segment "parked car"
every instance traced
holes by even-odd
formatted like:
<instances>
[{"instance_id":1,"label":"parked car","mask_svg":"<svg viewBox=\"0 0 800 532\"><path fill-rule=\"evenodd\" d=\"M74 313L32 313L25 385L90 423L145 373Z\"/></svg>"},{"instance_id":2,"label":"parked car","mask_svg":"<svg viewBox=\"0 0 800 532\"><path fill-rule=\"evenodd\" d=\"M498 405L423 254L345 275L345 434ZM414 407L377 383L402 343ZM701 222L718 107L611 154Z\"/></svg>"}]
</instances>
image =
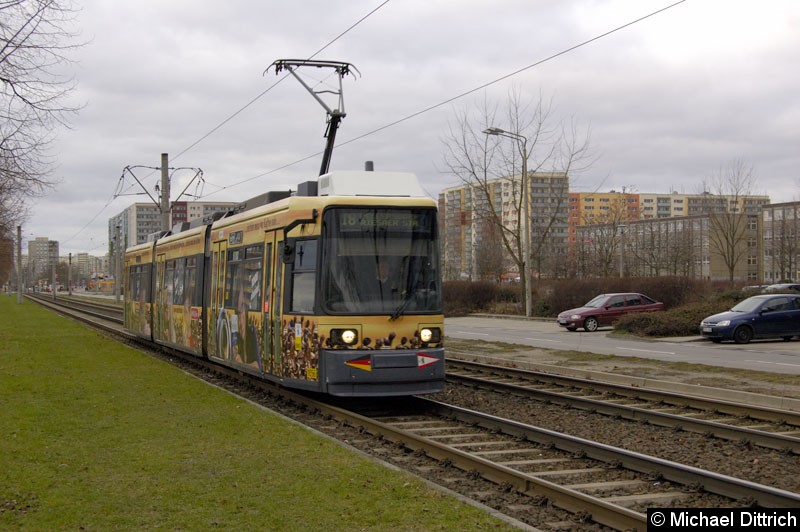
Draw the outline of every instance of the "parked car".
<instances>
[{"instance_id":1,"label":"parked car","mask_svg":"<svg viewBox=\"0 0 800 532\"><path fill-rule=\"evenodd\" d=\"M588 332L594 332L601 326L610 325L621 316L631 312L648 312L664 310L664 304L640 293L613 293L599 295L581 307L564 311L559 314L556 323L570 331L574 331L581 327Z\"/></svg>"},{"instance_id":2,"label":"parked car","mask_svg":"<svg viewBox=\"0 0 800 532\"><path fill-rule=\"evenodd\" d=\"M728 311L707 317L700 323L700 332L703 337L708 338L714 342L720 342L724 340L732 340L737 343L745 344L756 338L782 338L789 341L793 336L800 335L800 294L763 294L750 297L739 303Z\"/></svg>"},{"instance_id":3,"label":"parked car","mask_svg":"<svg viewBox=\"0 0 800 532\"><path fill-rule=\"evenodd\" d=\"M774 284L766 286L763 290L763 293L800 293L800 284L792 283L782 283L778 284Z\"/></svg>"},{"instance_id":4,"label":"parked car","mask_svg":"<svg viewBox=\"0 0 800 532\"><path fill-rule=\"evenodd\" d=\"M741 293L753 293L751 294L759 293L763 293L769 285L748 285L750 286L745 286L741 288Z\"/></svg>"}]
</instances>

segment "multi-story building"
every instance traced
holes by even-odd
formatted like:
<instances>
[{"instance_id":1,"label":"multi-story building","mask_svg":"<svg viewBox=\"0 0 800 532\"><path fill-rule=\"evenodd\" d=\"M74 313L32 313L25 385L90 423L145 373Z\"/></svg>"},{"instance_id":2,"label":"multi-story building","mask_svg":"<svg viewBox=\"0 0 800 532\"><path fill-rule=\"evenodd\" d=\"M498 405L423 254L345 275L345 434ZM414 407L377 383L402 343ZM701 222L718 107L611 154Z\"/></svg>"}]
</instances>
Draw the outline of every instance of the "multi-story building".
<instances>
[{"instance_id":1,"label":"multi-story building","mask_svg":"<svg viewBox=\"0 0 800 532\"><path fill-rule=\"evenodd\" d=\"M716 195L708 193L696 194L683 194L675 192L664 194L618 192L613 190L606 193L570 193L569 208L570 242L575 244L578 227L588 224L619 223L623 224L637 220L658 219L726 212L735 213L758 214L762 206L770 203L769 196L751 195Z\"/></svg>"},{"instance_id":2,"label":"multi-story building","mask_svg":"<svg viewBox=\"0 0 800 532\"><path fill-rule=\"evenodd\" d=\"M444 271L445 279L479 279L518 278L519 272L503 242L502 230L509 236L516 232L520 219L519 213L525 203L521 201L522 175L518 174L510 177L493 179L483 183L471 183L444 189L439 198ZM566 205L568 198L568 176L562 172L529 172L528 187L528 199L530 238L534 259L532 263L532 275L539 276L559 275L558 268L564 264L568 246L568 222Z\"/></svg>"},{"instance_id":3,"label":"multi-story building","mask_svg":"<svg viewBox=\"0 0 800 532\"><path fill-rule=\"evenodd\" d=\"M766 205L762 207L762 217L761 234L757 241L762 243L762 268L760 278L766 283L794 282L800 278L800 202L792 202Z\"/></svg>"},{"instance_id":4,"label":"multi-story building","mask_svg":"<svg viewBox=\"0 0 800 532\"><path fill-rule=\"evenodd\" d=\"M76 254L73 258L73 263L75 266L79 276L89 276L92 272L90 256L87 252L82 252Z\"/></svg>"},{"instance_id":5,"label":"multi-story building","mask_svg":"<svg viewBox=\"0 0 800 532\"><path fill-rule=\"evenodd\" d=\"M35 239L28 242L28 265L30 269L31 279L37 279L41 277L44 279L49 279L51 274L52 268L58 264L59 252L59 243L56 241L52 241L45 237L36 237Z\"/></svg>"},{"instance_id":6,"label":"multi-story building","mask_svg":"<svg viewBox=\"0 0 800 532\"><path fill-rule=\"evenodd\" d=\"M687 208L686 215L697 215L711 213L740 213L754 215L760 214L762 207L769 204L770 200L769 196L761 195L717 195L706 193L694 195L685 195L685 201Z\"/></svg>"},{"instance_id":7,"label":"multi-story building","mask_svg":"<svg viewBox=\"0 0 800 532\"><path fill-rule=\"evenodd\" d=\"M595 192L591 193L569 193L569 242L573 245L577 237L577 228L584 225L616 223L638 220L642 218L641 203L640 195L611 190L610 192L604 193Z\"/></svg>"},{"instance_id":8,"label":"multi-story building","mask_svg":"<svg viewBox=\"0 0 800 532\"><path fill-rule=\"evenodd\" d=\"M172 203L171 212L171 222L173 226L182 223L204 218L218 212L223 212L235 206L237 203L225 202L197 202L177 201Z\"/></svg>"},{"instance_id":9,"label":"multi-story building","mask_svg":"<svg viewBox=\"0 0 800 532\"><path fill-rule=\"evenodd\" d=\"M581 276L608 276L619 272L619 276L681 276L710 280L756 281L759 277L759 255L758 250L759 218L758 214L726 213L713 213L701 215L646 219L619 224L584 225L578 228L575 252L577 274Z\"/></svg>"},{"instance_id":10,"label":"multi-story building","mask_svg":"<svg viewBox=\"0 0 800 532\"><path fill-rule=\"evenodd\" d=\"M121 249L147 242L150 235L162 231L162 221L159 207L152 203L135 203L108 220L109 252L113 254L114 247L119 235ZM202 218L219 211L224 211L236 205L234 202L187 202L181 201L172 203L170 227L185 222L190 222L195 219Z\"/></svg>"}]
</instances>

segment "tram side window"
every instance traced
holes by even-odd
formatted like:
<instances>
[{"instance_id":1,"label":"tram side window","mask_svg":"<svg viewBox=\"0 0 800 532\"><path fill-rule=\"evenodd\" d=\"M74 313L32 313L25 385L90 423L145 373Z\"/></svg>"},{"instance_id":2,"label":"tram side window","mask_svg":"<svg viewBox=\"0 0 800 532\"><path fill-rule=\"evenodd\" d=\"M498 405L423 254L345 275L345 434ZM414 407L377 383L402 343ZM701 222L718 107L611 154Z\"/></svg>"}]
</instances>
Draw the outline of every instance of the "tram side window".
<instances>
[{"instance_id":1,"label":"tram side window","mask_svg":"<svg viewBox=\"0 0 800 532\"><path fill-rule=\"evenodd\" d=\"M226 272L225 301L225 307L239 311L252 310L256 311L261 309L261 291L263 255L263 246L257 245L228 251L228 260Z\"/></svg>"},{"instance_id":2,"label":"tram side window","mask_svg":"<svg viewBox=\"0 0 800 532\"><path fill-rule=\"evenodd\" d=\"M271 276L272 245L271 243L267 245L267 249L265 266L264 283L263 289L264 291L264 312L269 312L270 298Z\"/></svg>"},{"instance_id":3,"label":"tram side window","mask_svg":"<svg viewBox=\"0 0 800 532\"><path fill-rule=\"evenodd\" d=\"M245 252L244 273L245 290L247 307L250 310L257 311L261 309L261 287L262 277L263 247L259 245L246 248Z\"/></svg>"},{"instance_id":4,"label":"tram side window","mask_svg":"<svg viewBox=\"0 0 800 532\"><path fill-rule=\"evenodd\" d=\"M296 312L312 312L314 307L314 303L317 256L317 240L298 240L295 245L295 251L292 274L291 301L291 311Z\"/></svg>"},{"instance_id":5,"label":"tram side window","mask_svg":"<svg viewBox=\"0 0 800 532\"><path fill-rule=\"evenodd\" d=\"M197 287L197 280L198 270L196 257L187 257L173 261L174 266L173 277L172 304L176 305L193 306L197 306L201 305L201 301ZM168 266L167 275L170 275Z\"/></svg>"},{"instance_id":6,"label":"tram side window","mask_svg":"<svg viewBox=\"0 0 800 532\"><path fill-rule=\"evenodd\" d=\"M186 259L184 258L173 260L174 269L173 272L173 279L172 302L175 305L182 305L184 302L185 274L186 266Z\"/></svg>"},{"instance_id":7,"label":"tram side window","mask_svg":"<svg viewBox=\"0 0 800 532\"><path fill-rule=\"evenodd\" d=\"M174 287L176 264L176 260L167 260L165 267L165 273L163 282L164 284L164 292L165 302L168 304L173 302Z\"/></svg>"},{"instance_id":8,"label":"tram side window","mask_svg":"<svg viewBox=\"0 0 800 532\"><path fill-rule=\"evenodd\" d=\"M127 301L139 301L140 295L142 290L141 285L142 280L141 271L142 266L131 266L129 269L128 282L126 285L127 292L126 297Z\"/></svg>"},{"instance_id":9,"label":"tram side window","mask_svg":"<svg viewBox=\"0 0 800 532\"><path fill-rule=\"evenodd\" d=\"M152 264L146 264L137 267L141 269L139 271L139 276L138 291L136 296L136 300L144 302L149 302L151 297L151 288Z\"/></svg>"},{"instance_id":10,"label":"tram side window","mask_svg":"<svg viewBox=\"0 0 800 532\"><path fill-rule=\"evenodd\" d=\"M198 261L197 257L188 257L186 260L186 269L184 279L185 301L192 306L199 306L202 304L201 295L198 290L198 285L197 281L198 271L197 265Z\"/></svg>"},{"instance_id":11,"label":"tram side window","mask_svg":"<svg viewBox=\"0 0 800 532\"><path fill-rule=\"evenodd\" d=\"M241 275L240 271L242 266L244 250L240 248L228 250L227 255L227 261L225 287L225 308L236 308L238 301L238 289L242 284L240 281Z\"/></svg>"}]
</instances>

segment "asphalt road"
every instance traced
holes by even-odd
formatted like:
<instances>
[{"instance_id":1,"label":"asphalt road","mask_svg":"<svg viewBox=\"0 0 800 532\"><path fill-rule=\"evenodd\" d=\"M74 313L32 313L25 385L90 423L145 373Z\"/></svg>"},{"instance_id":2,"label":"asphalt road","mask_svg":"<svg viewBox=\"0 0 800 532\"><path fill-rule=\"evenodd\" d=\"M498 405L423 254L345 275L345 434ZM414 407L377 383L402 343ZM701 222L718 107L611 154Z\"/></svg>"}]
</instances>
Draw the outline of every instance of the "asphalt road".
<instances>
[{"instance_id":1,"label":"asphalt road","mask_svg":"<svg viewBox=\"0 0 800 532\"><path fill-rule=\"evenodd\" d=\"M461 317L445 319L445 335L453 338L508 342L536 347L646 358L675 362L686 362L769 372L800 375L800 340L784 341L780 339L757 341L742 345L727 343L716 344L698 337L672 338L653 340L643 340L609 334L613 329L605 328L591 334L583 331L570 332L560 327L553 321L543 321L496 317Z\"/></svg>"}]
</instances>

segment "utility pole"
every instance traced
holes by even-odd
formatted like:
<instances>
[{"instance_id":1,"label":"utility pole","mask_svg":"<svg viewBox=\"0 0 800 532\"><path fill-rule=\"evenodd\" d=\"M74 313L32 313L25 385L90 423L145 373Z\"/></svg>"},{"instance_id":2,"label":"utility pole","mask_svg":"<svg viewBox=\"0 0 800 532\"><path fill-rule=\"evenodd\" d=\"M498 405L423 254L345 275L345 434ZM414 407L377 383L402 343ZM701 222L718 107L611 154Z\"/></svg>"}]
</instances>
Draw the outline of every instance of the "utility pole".
<instances>
[{"instance_id":1,"label":"utility pole","mask_svg":"<svg viewBox=\"0 0 800 532\"><path fill-rule=\"evenodd\" d=\"M161 153L161 193L160 202L162 221L161 227L162 231L168 231L171 229L170 220L170 184L168 162L168 153Z\"/></svg>"},{"instance_id":2,"label":"utility pole","mask_svg":"<svg viewBox=\"0 0 800 532\"><path fill-rule=\"evenodd\" d=\"M17 304L22 304L22 292L24 288L22 266L22 257L21 250L22 246L21 241L22 234L20 225L17 226L17 258L16 262L17 266Z\"/></svg>"},{"instance_id":3,"label":"utility pole","mask_svg":"<svg viewBox=\"0 0 800 532\"><path fill-rule=\"evenodd\" d=\"M202 170L198 168L181 167L177 168L168 168L169 159L167 153L161 153L161 167L151 167L138 165L125 167L119 182L117 191L114 196L116 198L122 195L147 195L155 206L159 209L161 216L161 231L168 232L171 228L170 206L171 184L172 175L179 170L192 170L196 173L174 201L178 201L183 195L192 196L185 191L197 180L197 186L198 190L193 197L199 197L200 186L204 183ZM134 173L134 169L160 170L160 183L156 183L155 187L156 197L148 190ZM126 173L130 175L140 186L143 192L128 194L121 193L126 189L124 182Z\"/></svg>"},{"instance_id":4,"label":"utility pole","mask_svg":"<svg viewBox=\"0 0 800 532\"><path fill-rule=\"evenodd\" d=\"M54 248L52 247L48 241L48 247L50 252L51 262L51 286L53 297L54 302L57 298L56 291L57 293L56 280L56 265L58 261L58 255L53 253Z\"/></svg>"},{"instance_id":5,"label":"utility pole","mask_svg":"<svg viewBox=\"0 0 800 532\"><path fill-rule=\"evenodd\" d=\"M68 295L72 297L71 275L71 273L72 253L70 252L68 256L67 282Z\"/></svg>"},{"instance_id":6,"label":"utility pole","mask_svg":"<svg viewBox=\"0 0 800 532\"><path fill-rule=\"evenodd\" d=\"M114 251L115 263L115 271L114 276L115 280L114 284L115 288L115 301L120 302L121 266L120 268L121 257L120 248L121 248L120 225L116 225L115 247Z\"/></svg>"},{"instance_id":7,"label":"utility pole","mask_svg":"<svg viewBox=\"0 0 800 532\"><path fill-rule=\"evenodd\" d=\"M618 225L619 239L619 277L622 278L624 277L624 255L625 233L625 229L627 226L623 224Z\"/></svg>"}]
</instances>

